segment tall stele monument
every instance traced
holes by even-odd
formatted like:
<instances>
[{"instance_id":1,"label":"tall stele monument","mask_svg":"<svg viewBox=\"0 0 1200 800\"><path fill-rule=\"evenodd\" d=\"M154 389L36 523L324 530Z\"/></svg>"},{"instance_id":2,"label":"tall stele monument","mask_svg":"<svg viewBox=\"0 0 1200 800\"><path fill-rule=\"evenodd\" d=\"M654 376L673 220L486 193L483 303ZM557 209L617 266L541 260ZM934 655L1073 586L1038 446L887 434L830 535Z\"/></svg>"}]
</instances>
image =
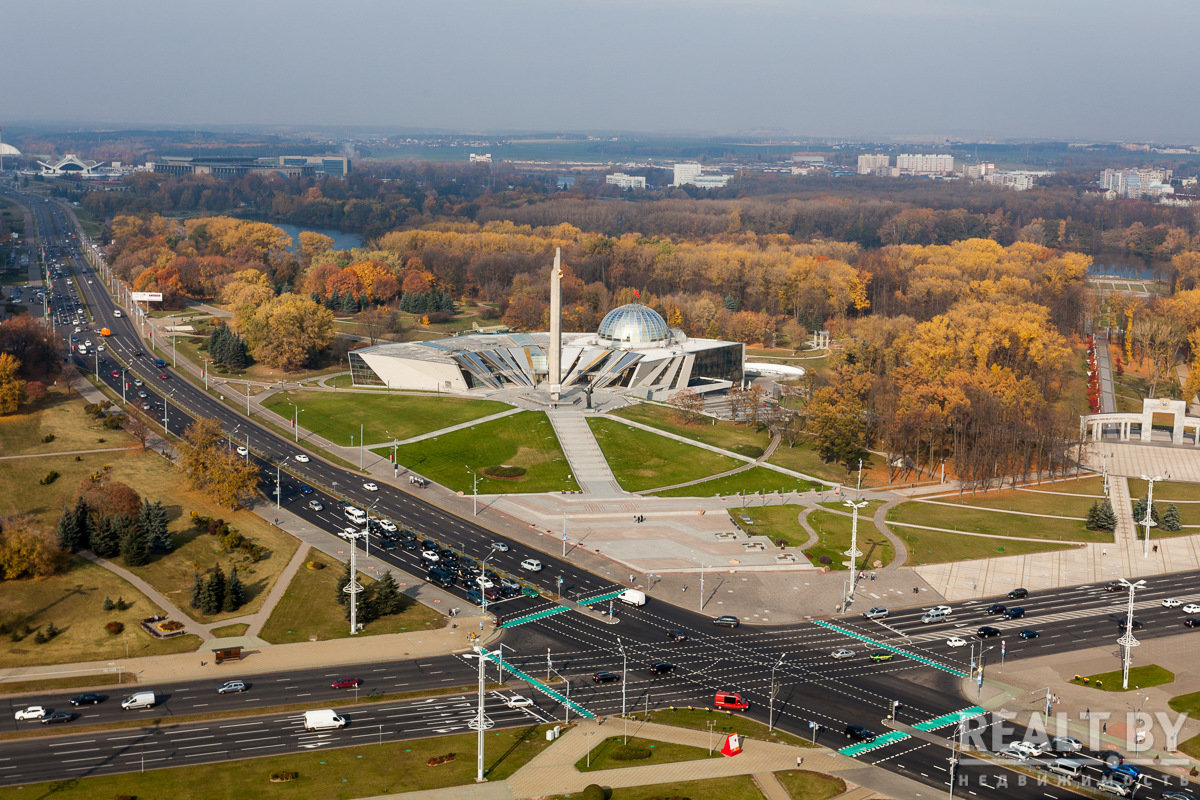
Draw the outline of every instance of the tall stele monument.
<instances>
[{"instance_id":1,"label":"tall stele monument","mask_svg":"<svg viewBox=\"0 0 1200 800\"><path fill-rule=\"evenodd\" d=\"M561 248L557 248L551 275L550 312L550 344L548 356L548 373L549 393L552 401L557 401L560 397L562 387L561 382L562 335L561 322L561 289L562 285Z\"/></svg>"}]
</instances>

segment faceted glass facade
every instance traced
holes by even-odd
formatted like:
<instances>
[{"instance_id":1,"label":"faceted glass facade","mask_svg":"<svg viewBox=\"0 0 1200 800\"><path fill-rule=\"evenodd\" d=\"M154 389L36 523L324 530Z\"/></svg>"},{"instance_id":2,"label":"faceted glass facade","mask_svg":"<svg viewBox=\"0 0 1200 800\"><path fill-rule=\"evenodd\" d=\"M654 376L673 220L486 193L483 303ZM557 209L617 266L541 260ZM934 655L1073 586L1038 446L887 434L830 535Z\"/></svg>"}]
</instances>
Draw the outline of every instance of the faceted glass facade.
<instances>
[{"instance_id":1,"label":"faceted glass facade","mask_svg":"<svg viewBox=\"0 0 1200 800\"><path fill-rule=\"evenodd\" d=\"M626 349L643 346L663 343L669 340L670 332L664 318L649 307L639 304L627 304L612 310L606 314L599 326L597 333L600 340L614 347Z\"/></svg>"}]
</instances>

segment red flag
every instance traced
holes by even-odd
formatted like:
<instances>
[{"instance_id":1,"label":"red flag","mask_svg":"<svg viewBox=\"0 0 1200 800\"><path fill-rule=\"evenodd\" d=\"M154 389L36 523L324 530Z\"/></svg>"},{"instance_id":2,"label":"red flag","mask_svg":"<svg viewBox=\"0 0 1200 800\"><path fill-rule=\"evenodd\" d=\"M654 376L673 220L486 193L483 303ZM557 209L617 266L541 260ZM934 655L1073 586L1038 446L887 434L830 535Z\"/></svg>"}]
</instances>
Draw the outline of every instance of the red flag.
<instances>
[{"instance_id":1,"label":"red flag","mask_svg":"<svg viewBox=\"0 0 1200 800\"><path fill-rule=\"evenodd\" d=\"M740 736L736 733L732 733L726 737L725 742L721 749L722 754L728 756L734 756L741 753L742 749L740 743Z\"/></svg>"},{"instance_id":2,"label":"red flag","mask_svg":"<svg viewBox=\"0 0 1200 800\"><path fill-rule=\"evenodd\" d=\"M634 289L634 294L636 299L640 300L641 298L640 292L638 290Z\"/></svg>"}]
</instances>

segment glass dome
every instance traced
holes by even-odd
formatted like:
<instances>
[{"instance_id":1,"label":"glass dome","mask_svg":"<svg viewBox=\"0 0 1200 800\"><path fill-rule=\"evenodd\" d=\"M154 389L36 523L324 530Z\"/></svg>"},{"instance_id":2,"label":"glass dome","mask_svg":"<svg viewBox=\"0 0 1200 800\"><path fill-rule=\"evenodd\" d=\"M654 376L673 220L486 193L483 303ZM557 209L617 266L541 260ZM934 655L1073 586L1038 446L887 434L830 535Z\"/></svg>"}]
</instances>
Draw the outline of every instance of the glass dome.
<instances>
[{"instance_id":1,"label":"glass dome","mask_svg":"<svg viewBox=\"0 0 1200 800\"><path fill-rule=\"evenodd\" d=\"M670 332L666 322L661 315L652 309L642 304L630 303L609 311L601 322L597 332L597 337L609 346L626 349L644 346L660 345L670 340Z\"/></svg>"}]
</instances>

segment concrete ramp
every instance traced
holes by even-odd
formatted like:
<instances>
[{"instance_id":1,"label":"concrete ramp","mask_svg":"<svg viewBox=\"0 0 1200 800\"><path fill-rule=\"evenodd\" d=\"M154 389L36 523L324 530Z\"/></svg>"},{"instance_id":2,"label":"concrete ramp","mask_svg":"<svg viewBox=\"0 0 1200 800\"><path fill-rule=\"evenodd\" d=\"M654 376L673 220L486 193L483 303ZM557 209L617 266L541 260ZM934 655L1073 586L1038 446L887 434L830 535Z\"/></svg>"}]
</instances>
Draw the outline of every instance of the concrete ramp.
<instances>
[{"instance_id":1,"label":"concrete ramp","mask_svg":"<svg viewBox=\"0 0 1200 800\"><path fill-rule=\"evenodd\" d=\"M584 493L601 497L618 497L626 494L619 486L600 449L582 411L572 407L549 408L546 412L577 482Z\"/></svg>"}]
</instances>

